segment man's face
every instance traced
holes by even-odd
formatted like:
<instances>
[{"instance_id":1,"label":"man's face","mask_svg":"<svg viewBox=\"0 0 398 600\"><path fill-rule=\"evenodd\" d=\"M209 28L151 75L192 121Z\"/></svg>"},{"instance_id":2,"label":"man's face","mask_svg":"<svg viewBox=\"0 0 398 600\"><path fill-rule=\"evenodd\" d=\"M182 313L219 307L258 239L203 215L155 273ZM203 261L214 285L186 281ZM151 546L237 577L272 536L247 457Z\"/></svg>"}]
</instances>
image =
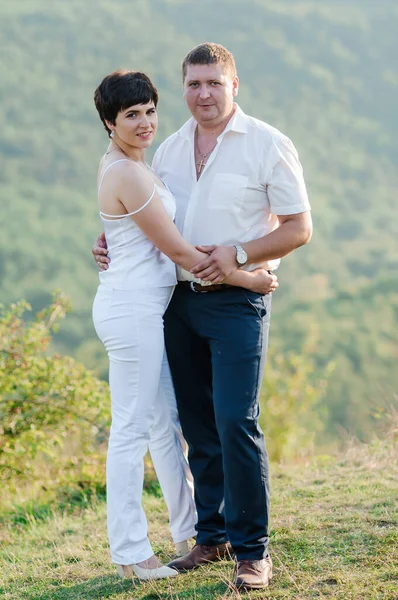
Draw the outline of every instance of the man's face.
<instances>
[{"instance_id":1,"label":"man's face","mask_svg":"<svg viewBox=\"0 0 398 600\"><path fill-rule=\"evenodd\" d=\"M233 109L233 101L238 92L239 81L238 77L234 77L218 63L207 65L188 65L186 75L184 81L184 97L190 111L197 122L204 127L215 127L222 123L231 113Z\"/></svg>"}]
</instances>

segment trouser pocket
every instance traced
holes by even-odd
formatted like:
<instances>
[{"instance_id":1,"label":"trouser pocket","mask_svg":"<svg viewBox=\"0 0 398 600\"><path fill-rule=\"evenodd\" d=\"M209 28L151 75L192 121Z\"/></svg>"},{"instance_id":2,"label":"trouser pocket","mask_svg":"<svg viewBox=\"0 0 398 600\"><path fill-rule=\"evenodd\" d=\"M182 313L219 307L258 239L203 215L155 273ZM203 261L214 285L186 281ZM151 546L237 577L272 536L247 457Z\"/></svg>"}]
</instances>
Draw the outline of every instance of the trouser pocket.
<instances>
[{"instance_id":1,"label":"trouser pocket","mask_svg":"<svg viewBox=\"0 0 398 600\"><path fill-rule=\"evenodd\" d=\"M248 290L244 290L244 295L247 302L261 319L262 318L268 317L269 319L270 313L271 299L269 293L265 296Z\"/></svg>"}]
</instances>

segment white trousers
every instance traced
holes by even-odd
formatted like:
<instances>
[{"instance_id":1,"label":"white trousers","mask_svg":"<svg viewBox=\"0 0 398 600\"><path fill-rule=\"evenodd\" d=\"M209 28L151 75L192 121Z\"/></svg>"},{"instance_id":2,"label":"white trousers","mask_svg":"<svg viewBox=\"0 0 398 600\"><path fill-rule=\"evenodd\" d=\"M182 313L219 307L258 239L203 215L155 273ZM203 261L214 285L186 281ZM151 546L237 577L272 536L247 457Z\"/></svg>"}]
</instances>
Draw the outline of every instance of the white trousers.
<instances>
[{"instance_id":1,"label":"white trousers","mask_svg":"<svg viewBox=\"0 0 398 600\"><path fill-rule=\"evenodd\" d=\"M144 472L144 456L149 447L151 456L169 512L170 528L173 540L177 543L195 535L196 512L192 494L190 471L184 454L173 387L165 353L163 331L163 316L173 291L173 287L151 288L143 290L116 290L100 285L93 306L93 319L95 328L108 353L110 365L109 376L112 406L112 420L107 459L107 522L112 561L118 564L135 564L149 558L153 553L147 534L147 522L142 506L142 496Z\"/></svg>"}]
</instances>

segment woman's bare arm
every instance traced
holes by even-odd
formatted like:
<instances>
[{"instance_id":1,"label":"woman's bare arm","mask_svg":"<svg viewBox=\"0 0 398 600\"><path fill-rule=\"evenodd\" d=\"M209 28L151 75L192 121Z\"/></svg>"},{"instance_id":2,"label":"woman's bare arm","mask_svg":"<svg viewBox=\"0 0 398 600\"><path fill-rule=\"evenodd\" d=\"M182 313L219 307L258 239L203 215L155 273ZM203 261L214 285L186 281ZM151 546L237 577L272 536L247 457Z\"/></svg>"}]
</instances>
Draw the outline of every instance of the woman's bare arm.
<instances>
[{"instance_id":1,"label":"woman's bare arm","mask_svg":"<svg viewBox=\"0 0 398 600\"><path fill-rule=\"evenodd\" d=\"M128 213L138 211L132 217L139 227L161 252L168 256L171 260L188 271L199 261L205 259L205 254L198 250L184 239L167 212L152 180L139 165L133 165L126 163L120 163L125 167L120 169L118 174L117 193L118 198ZM153 194L152 200L146 206L144 205Z\"/></svg>"},{"instance_id":2,"label":"woman's bare arm","mask_svg":"<svg viewBox=\"0 0 398 600\"><path fill-rule=\"evenodd\" d=\"M250 271L239 270L239 269L225 279L224 282L235 286L242 287L251 291L259 293L263 295L275 291L279 286L276 275L265 269L261 268Z\"/></svg>"}]
</instances>

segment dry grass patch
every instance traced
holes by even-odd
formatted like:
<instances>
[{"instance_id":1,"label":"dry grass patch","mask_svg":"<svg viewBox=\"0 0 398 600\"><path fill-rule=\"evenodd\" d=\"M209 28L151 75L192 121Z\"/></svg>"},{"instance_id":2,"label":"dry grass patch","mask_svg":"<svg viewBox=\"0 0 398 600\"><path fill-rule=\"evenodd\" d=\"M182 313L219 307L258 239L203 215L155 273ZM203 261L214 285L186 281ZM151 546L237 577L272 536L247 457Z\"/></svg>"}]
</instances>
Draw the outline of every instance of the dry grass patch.
<instances>
[{"instance_id":1,"label":"dry grass patch","mask_svg":"<svg viewBox=\"0 0 398 600\"><path fill-rule=\"evenodd\" d=\"M3 600L212 600L248 598L263 599L396 600L398 595L397 476L397 459L395 447L386 443L384 447L353 447L343 456L310 462L301 465L273 467L273 494L271 548L274 564L274 578L268 590L240 595L232 584L233 562L225 561L170 580L142 584L118 579L110 563L105 528L105 507L103 502L95 502L88 508L67 514L55 511L45 519L36 519L33 513L24 524L16 524L9 517L3 524L1 535L1 559L0 594ZM146 493L145 502L154 549L165 563L173 557L173 546L168 533L166 511L162 500Z\"/></svg>"}]
</instances>

